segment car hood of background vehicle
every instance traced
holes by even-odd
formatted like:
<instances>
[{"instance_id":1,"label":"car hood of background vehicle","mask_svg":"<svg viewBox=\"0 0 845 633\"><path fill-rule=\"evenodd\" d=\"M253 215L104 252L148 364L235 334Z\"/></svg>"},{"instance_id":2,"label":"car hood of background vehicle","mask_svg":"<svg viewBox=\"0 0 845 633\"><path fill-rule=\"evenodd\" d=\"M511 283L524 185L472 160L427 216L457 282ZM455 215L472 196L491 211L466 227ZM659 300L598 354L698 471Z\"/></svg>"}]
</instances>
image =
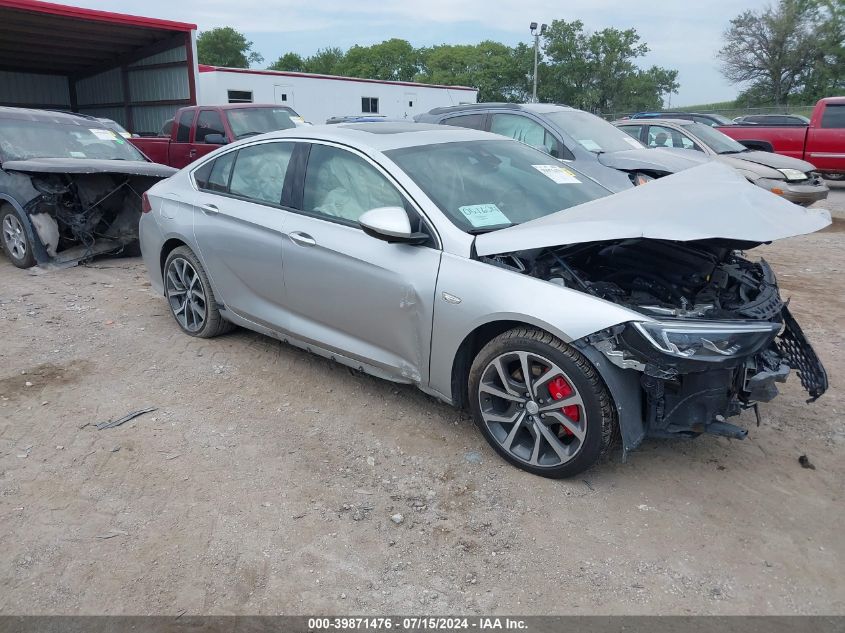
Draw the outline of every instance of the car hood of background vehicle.
<instances>
[{"instance_id":1,"label":"car hood of background vehicle","mask_svg":"<svg viewBox=\"0 0 845 633\"><path fill-rule=\"evenodd\" d=\"M659 148L652 149L635 149L609 153L598 154L598 161L609 167L616 169L628 171L655 171L667 173L676 173L711 161L713 159L700 152L689 150L680 150L669 151Z\"/></svg>"},{"instance_id":2,"label":"car hood of background vehicle","mask_svg":"<svg viewBox=\"0 0 845 633\"><path fill-rule=\"evenodd\" d=\"M37 158L25 160L12 160L3 162L0 168L7 172L36 173L55 173L80 174L107 173L158 177L166 178L176 173L177 169L156 163L141 161L109 160L103 159L46 158Z\"/></svg>"},{"instance_id":3,"label":"car hood of background vehicle","mask_svg":"<svg viewBox=\"0 0 845 633\"><path fill-rule=\"evenodd\" d=\"M750 183L733 169L717 162L711 162L628 190L560 211L536 220L476 236L475 248L478 255L482 256L554 246L640 237L676 241L689 241L719 238L750 243L763 243L820 230L831 223L830 213L823 209L807 209L787 201Z\"/></svg>"},{"instance_id":4,"label":"car hood of background vehicle","mask_svg":"<svg viewBox=\"0 0 845 633\"><path fill-rule=\"evenodd\" d=\"M748 165L743 166L741 162L749 162L753 163L777 170L782 169L796 169L803 172L815 171L815 167L810 163L802 160L774 153L761 151L749 151L735 154L722 154L719 158L726 159L730 159L739 162L733 166L749 169Z\"/></svg>"}]
</instances>

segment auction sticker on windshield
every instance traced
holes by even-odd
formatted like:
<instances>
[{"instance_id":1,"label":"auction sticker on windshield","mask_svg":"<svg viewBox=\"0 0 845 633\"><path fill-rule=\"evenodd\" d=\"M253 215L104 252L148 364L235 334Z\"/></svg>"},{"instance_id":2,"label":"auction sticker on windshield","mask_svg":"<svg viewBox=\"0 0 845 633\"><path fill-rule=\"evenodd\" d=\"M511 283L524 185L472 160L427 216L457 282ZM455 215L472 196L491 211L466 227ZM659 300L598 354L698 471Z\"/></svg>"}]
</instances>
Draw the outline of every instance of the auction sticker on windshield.
<instances>
[{"instance_id":1,"label":"auction sticker on windshield","mask_svg":"<svg viewBox=\"0 0 845 633\"><path fill-rule=\"evenodd\" d=\"M89 128L89 131L93 133L98 139L103 140L108 140L110 141L117 140L117 135L113 132L109 130L97 128Z\"/></svg>"},{"instance_id":2,"label":"auction sticker on windshield","mask_svg":"<svg viewBox=\"0 0 845 633\"><path fill-rule=\"evenodd\" d=\"M511 223L510 221L495 204L490 203L486 204L468 205L459 207L459 211L466 217L473 227L477 228L502 225Z\"/></svg>"},{"instance_id":3,"label":"auction sticker on windshield","mask_svg":"<svg viewBox=\"0 0 845 633\"><path fill-rule=\"evenodd\" d=\"M575 173L563 167L555 165L531 165L537 170L558 184L577 184L582 182L576 178Z\"/></svg>"}]
</instances>

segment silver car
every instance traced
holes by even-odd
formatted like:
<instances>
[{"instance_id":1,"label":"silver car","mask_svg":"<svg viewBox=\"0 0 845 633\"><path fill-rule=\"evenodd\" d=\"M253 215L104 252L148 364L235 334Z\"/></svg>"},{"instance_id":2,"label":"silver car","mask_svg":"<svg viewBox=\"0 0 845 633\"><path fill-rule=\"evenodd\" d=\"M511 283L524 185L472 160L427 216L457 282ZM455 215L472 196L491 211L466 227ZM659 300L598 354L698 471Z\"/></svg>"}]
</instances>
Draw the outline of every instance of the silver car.
<instances>
[{"instance_id":1,"label":"silver car","mask_svg":"<svg viewBox=\"0 0 845 633\"><path fill-rule=\"evenodd\" d=\"M831 222L825 211L799 209L753 186L724 166L711 163L615 195L541 151L490 133L411 123L362 123L291 129L223 147L147 192L140 228L142 251L154 289L164 295L180 328L191 336L213 337L238 324L385 379L413 385L449 404L470 409L482 434L505 459L529 472L552 477L572 476L593 464L620 431L623 451L635 449L646 436L692 437L706 432L742 438L747 432L725 418L770 400L793 367L813 400L828 388L825 371L781 298L770 266L745 259L737 249L822 228Z\"/></svg>"},{"instance_id":2,"label":"silver car","mask_svg":"<svg viewBox=\"0 0 845 633\"><path fill-rule=\"evenodd\" d=\"M671 119L651 119L647 120L618 120L613 124L650 148L673 149L687 153L692 150L700 152L734 168L750 182L783 197L791 202L805 206L827 198L829 190L812 164L803 160L775 153L750 149L711 126L696 122Z\"/></svg>"}]
</instances>

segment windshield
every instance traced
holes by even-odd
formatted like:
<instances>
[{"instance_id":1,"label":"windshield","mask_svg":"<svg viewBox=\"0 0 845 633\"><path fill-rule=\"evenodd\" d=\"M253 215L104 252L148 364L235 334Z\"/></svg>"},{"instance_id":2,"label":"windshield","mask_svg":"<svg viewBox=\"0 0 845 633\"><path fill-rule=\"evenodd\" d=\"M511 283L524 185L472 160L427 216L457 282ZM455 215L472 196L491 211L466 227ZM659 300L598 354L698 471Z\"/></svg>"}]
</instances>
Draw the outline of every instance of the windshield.
<instances>
[{"instance_id":1,"label":"windshield","mask_svg":"<svg viewBox=\"0 0 845 633\"><path fill-rule=\"evenodd\" d=\"M569 110L546 113L541 115L555 124L573 138L586 149L593 152L615 152L634 149L644 149L643 145L608 122L590 113L577 110Z\"/></svg>"},{"instance_id":2,"label":"windshield","mask_svg":"<svg viewBox=\"0 0 845 633\"><path fill-rule=\"evenodd\" d=\"M567 208L609 195L609 191L586 177L540 151L510 140L494 141L469 141L410 147L385 152L460 229L472 233L479 233L533 220Z\"/></svg>"},{"instance_id":3,"label":"windshield","mask_svg":"<svg viewBox=\"0 0 845 633\"><path fill-rule=\"evenodd\" d=\"M279 130L294 128L295 124L291 117L298 116L293 112L285 108L266 107L268 108L240 108L228 110L227 114L230 126L236 139Z\"/></svg>"},{"instance_id":4,"label":"windshield","mask_svg":"<svg viewBox=\"0 0 845 633\"><path fill-rule=\"evenodd\" d=\"M57 123L53 121L38 121L15 119L0 119L0 157L4 160L22 160L34 158L65 158L146 161L145 157L133 146L118 134L93 122L81 125Z\"/></svg>"},{"instance_id":5,"label":"windshield","mask_svg":"<svg viewBox=\"0 0 845 633\"><path fill-rule=\"evenodd\" d=\"M747 151L747 148L738 142L710 126L699 123L690 123L681 125L686 130L697 137L718 154L738 153L739 152Z\"/></svg>"}]
</instances>

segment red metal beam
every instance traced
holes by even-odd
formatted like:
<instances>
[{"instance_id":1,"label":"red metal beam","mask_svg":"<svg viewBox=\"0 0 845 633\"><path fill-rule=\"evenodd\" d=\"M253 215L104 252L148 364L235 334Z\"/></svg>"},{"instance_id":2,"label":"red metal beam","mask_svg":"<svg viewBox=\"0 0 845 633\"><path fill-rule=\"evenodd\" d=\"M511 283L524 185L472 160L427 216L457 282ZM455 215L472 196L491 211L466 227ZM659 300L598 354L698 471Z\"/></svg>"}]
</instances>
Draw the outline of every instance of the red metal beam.
<instances>
[{"instance_id":1,"label":"red metal beam","mask_svg":"<svg viewBox=\"0 0 845 633\"><path fill-rule=\"evenodd\" d=\"M0 0L0 7L36 13L55 15L80 20L103 22L156 29L189 32L198 28L195 24L110 12L70 6L34 0Z\"/></svg>"}]
</instances>

